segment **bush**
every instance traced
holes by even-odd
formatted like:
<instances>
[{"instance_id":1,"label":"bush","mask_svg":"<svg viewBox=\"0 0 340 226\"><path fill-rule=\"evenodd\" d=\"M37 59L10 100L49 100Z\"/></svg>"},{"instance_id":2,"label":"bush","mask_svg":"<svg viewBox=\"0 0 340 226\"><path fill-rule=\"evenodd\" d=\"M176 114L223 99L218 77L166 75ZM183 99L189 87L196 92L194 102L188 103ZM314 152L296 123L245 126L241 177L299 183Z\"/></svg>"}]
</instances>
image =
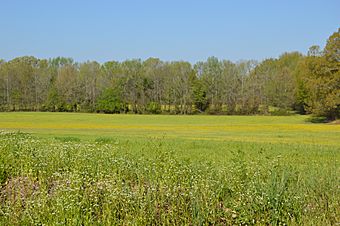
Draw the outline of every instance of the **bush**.
<instances>
[{"instance_id":1,"label":"bush","mask_svg":"<svg viewBox=\"0 0 340 226\"><path fill-rule=\"evenodd\" d=\"M312 116L306 119L307 122L316 123L325 123L329 121L327 118L328 117L322 116Z\"/></svg>"},{"instance_id":2,"label":"bush","mask_svg":"<svg viewBox=\"0 0 340 226\"><path fill-rule=\"evenodd\" d=\"M155 102L150 102L147 106L147 112L154 114L160 114L161 112L161 105L159 103Z\"/></svg>"},{"instance_id":3,"label":"bush","mask_svg":"<svg viewBox=\"0 0 340 226\"><path fill-rule=\"evenodd\" d=\"M96 103L96 108L97 112L112 113L116 113L125 112L127 107L126 108L126 104L123 103L119 96L119 92L113 89L106 89L99 98L97 104Z\"/></svg>"},{"instance_id":4,"label":"bush","mask_svg":"<svg viewBox=\"0 0 340 226\"><path fill-rule=\"evenodd\" d=\"M283 109L279 108L280 109L275 109L275 110L270 112L271 115L274 116L286 116L293 115L293 114L290 110L286 109Z\"/></svg>"}]
</instances>

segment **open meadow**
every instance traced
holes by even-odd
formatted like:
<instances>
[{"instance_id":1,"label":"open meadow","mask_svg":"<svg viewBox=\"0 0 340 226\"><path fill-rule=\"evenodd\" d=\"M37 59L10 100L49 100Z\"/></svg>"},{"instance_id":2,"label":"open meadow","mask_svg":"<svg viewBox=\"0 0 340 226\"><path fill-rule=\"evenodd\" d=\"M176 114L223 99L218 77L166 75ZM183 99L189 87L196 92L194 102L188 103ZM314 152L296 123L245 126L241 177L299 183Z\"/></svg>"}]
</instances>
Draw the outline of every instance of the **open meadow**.
<instances>
[{"instance_id":1,"label":"open meadow","mask_svg":"<svg viewBox=\"0 0 340 226\"><path fill-rule=\"evenodd\" d=\"M340 223L340 124L315 124L306 122L307 116L218 116L198 115L192 116L107 114L22 112L0 113L0 225L133 225L269 225L335 225Z\"/></svg>"}]
</instances>

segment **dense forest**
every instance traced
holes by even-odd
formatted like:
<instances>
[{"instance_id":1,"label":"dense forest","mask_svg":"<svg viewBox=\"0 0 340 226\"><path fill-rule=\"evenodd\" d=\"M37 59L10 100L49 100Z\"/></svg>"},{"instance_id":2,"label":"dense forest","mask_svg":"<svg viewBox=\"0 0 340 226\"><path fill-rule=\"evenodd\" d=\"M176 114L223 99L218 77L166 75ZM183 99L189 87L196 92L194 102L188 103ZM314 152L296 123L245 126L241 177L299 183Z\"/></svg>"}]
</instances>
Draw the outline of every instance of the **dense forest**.
<instances>
[{"instance_id":1,"label":"dense forest","mask_svg":"<svg viewBox=\"0 0 340 226\"><path fill-rule=\"evenodd\" d=\"M241 61L236 63L211 57L203 62L198 62L194 65L184 61L164 62L157 58L150 58L144 61L137 59L127 60L122 62L110 61L102 64L92 61L78 63L70 58L37 59L31 56L18 57L9 61L0 60L0 111L54 111L87 112L157 114L161 113L176 114L194 114L198 113L217 114L288 114L292 112L313 114L331 119L339 118L340 103L340 29L330 36L324 49L317 46L312 46L306 55L297 52L285 53L277 59L267 59L261 62L251 61Z\"/></svg>"}]
</instances>

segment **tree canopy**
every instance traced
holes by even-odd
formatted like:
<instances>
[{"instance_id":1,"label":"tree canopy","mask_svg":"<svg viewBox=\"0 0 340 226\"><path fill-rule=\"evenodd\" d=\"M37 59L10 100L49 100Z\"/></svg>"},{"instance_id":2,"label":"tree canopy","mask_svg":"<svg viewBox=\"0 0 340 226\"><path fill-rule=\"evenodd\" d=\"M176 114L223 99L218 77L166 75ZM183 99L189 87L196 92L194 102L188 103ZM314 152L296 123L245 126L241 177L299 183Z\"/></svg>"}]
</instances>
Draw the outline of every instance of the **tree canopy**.
<instances>
[{"instance_id":1,"label":"tree canopy","mask_svg":"<svg viewBox=\"0 0 340 226\"><path fill-rule=\"evenodd\" d=\"M197 63L193 65L184 61L163 61L157 58L150 58L144 61L137 59L128 60L121 62L111 61L101 64L94 61L90 61L79 63L70 58L59 57L51 59L40 59L30 56L19 57L8 61L0 60L0 111L63 111L86 112L121 113L144 113L193 114L197 113L218 114L266 114L287 113L293 111L301 113L308 113L333 119L339 118L340 104L340 29L330 36L324 49L317 46L312 46L306 56L297 52L284 53L276 59L267 59L261 62L257 62L252 60L236 62L210 57L205 61Z\"/></svg>"}]
</instances>

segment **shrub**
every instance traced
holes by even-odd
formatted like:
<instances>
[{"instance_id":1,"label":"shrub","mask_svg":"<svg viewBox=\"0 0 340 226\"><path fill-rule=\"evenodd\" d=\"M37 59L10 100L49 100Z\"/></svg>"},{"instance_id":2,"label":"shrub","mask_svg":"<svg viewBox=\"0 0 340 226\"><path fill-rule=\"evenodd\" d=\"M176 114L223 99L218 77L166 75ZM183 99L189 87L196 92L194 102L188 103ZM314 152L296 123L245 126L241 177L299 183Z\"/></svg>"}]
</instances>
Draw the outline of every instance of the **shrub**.
<instances>
[{"instance_id":1,"label":"shrub","mask_svg":"<svg viewBox=\"0 0 340 226\"><path fill-rule=\"evenodd\" d=\"M149 104L148 102L147 109L146 108L147 112L154 114L160 114L161 112L161 105L159 103L155 102L150 102Z\"/></svg>"}]
</instances>

